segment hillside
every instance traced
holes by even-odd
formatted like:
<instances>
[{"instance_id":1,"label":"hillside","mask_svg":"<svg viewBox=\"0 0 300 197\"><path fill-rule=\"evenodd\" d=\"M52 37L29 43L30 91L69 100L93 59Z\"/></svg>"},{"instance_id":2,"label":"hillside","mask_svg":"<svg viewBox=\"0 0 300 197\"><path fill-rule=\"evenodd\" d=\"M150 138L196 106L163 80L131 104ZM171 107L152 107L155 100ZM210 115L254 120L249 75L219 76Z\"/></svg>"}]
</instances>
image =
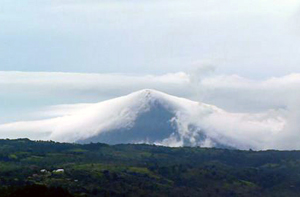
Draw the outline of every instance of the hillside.
<instances>
[{"instance_id":1,"label":"hillside","mask_svg":"<svg viewBox=\"0 0 300 197\"><path fill-rule=\"evenodd\" d=\"M17 140L0 140L0 196L42 196L136 196L259 196L298 196L300 189L300 151L246 151L210 148L187 147L179 148L173 148L150 145L109 145L97 143L91 144L76 144L49 142L40 141L36 142L25 139Z\"/></svg>"}]
</instances>

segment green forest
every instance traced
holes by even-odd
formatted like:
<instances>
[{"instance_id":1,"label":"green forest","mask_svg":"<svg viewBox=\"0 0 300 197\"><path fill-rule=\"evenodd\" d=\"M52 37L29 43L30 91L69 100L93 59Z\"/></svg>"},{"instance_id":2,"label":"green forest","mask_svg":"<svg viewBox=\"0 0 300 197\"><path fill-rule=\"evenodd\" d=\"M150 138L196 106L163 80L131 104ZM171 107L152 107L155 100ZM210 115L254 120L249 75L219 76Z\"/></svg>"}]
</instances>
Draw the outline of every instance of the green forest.
<instances>
[{"instance_id":1,"label":"green forest","mask_svg":"<svg viewBox=\"0 0 300 197\"><path fill-rule=\"evenodd\" d=\"M143 144L135 145L131 144L109 145L99 143L83 144L59 143L51 141L33 141L26 139L18 139L16 140L0 140L0 197L17 196L56 196L140 196L212 196L239 196L276 196L299 196L300 190L300 151L277 151L273 150L265 151L246 151L225 149L189 147L174 148Z\"/></svg>"}]
</instances>

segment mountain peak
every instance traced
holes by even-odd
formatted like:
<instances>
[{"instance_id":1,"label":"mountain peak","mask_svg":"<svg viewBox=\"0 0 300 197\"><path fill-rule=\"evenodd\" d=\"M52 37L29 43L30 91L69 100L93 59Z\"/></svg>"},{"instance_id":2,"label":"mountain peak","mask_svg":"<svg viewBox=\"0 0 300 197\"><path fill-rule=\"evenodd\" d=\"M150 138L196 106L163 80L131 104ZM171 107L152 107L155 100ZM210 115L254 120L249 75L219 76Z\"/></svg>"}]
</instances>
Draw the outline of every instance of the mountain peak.
<instances>
[{"instance_id":1,"label":"mountain peak","mask_svg":"<svg viewBox=\"0 0 300 197\"><path fill-rule=\"evenodd\" d=\"M153 89L143 89L132 93L131 94L141 97L146 98L158 98L163 96L164 95L168 95L164 93Z\"/></svg>"},{"instance_id":2,"label":"mountain peak","mask_svg":"<svg viewBox=\"0 0 300 197\"><path fill-rule=\"evenodd\" d=\"M18 123L27 126L31 131L34 127L37 131L38 139L45 139L46 134L50 136L47 139L66 142L79 142L83 143L96 142L103 142L112 144L121 143L146 143L168 145L172 146L191 145L198 145L205 141L206 137L201 133L197 133L199 130L195 124L193 127L193 122L190 122L191 117L204 116L213 112L215 109L207 105L186 99L174 96L152 89L143 89L136 92L120 97L93 104L60 117L39 121L33 121ZM0 126L0 130L7 130L13 126L13 124ZM30 137L26 135L23 137Z\"/></svg>"},{"instance_id":3,"label":"mountain peak","mask_svg":"<svg viewBox=\"0 0 300 197\"><path fill-rule=\"evenodd\" d=\"M199 105L199 102L193 101L183 98L171 95L152 89L143 89L138 91L137 91L130 94L126 96L130 101L131 104L135 105L139 105L148 103L155 104L153 103L164 105L165 107L172 108L185 108L188 106L195 105Z\"/></svg>"},{"instance_id":4,"label":"mountain peak","mask_svg":"<svg viewBox=\"0 0 300 197\"><path fill-rule=\"evenodd\" d=\"M125 96L128 102L127 101L127 105L132 106L137 106L135 107L141 106L139 107L146 106L147 106L155 104L161 104L167 106L170 104L174 103L172 96L152 89L144 89L132 93L126 96Z\"/></svg>"},{"instance_id":5,"label":"mountain peak","mask_svg":"<svg viewBox=\"0 0 300 197\"><path fill-rule=\"evenodd\" d=\"M213 106L170 95L153 89L144 89L124 96L108 100L82 107L58 117L35 121L26 121L0 125L0 134L4 138L15 138L11 133L17 128L22 128L22 133L18 131L18 137L66 142L79 142L83 143L98 142L103 142L111 144L122 143L146 143L170 146L231 146L248 147L247 140L243 140L244 144L236 140L242 138L242 133L238 139L233 131L237 132L232 125L236 125L247 129L249 124L259 127L259 131L274 130L281 126L281 122L274 125L274 121L266 121L261 124L261 120L256 121L256 116L251 119L242 114L232 114ZM236 122L244 121L240 124L236 124Z\"/></svg>"}]
</instances>

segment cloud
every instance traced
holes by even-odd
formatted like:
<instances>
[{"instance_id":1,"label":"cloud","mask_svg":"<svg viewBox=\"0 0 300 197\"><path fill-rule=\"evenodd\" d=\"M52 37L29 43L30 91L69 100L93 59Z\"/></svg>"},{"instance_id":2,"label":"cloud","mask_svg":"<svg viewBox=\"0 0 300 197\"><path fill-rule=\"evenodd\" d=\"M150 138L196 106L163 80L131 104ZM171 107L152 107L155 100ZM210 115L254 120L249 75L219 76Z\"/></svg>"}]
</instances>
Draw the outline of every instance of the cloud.
<instances>
[{"instance_id":1,"label":"cloud","mask_svg":"<svg viewBox=\"0 0 300 197\"><path fill-rule=\"evenodd\" d=\"M204 66L193 73L171 73L163 75L135 75L113 74L91 74L69 73L50 73L0 72L0 98L4 100L10 97L18 98L18 102L22 103L23 97L43 99L50 97L55 105L47 107L45 105L34 113L34 118L40 120L28 127L27 121L1 125L2 130L1 137L9 136L14 137L23 136L25 127L28 132L32 130L36 132L28 134L39 137L47 135L51 131L43 129L52 126L54 121L56 125L61 119L91 106L96 102L124 95L141 89L148 88L156 89L174 95L179 96L206 103L212 104L224 109L230 113L221 117L216 116L205 121L202 126L212 131L210 134L228 140L222 135L230 136L234 143L248 141L252 147L290 149L299 149L298 141L300 141L298 120L300 119L300 74L296 73L280 77L274 77L263 80L257 80L246 78L236 75L222 75L212 72L212 68ZM39 133L35 123L45 132ZM90 102L85 104L76 104L83 100ZM69 100L72 105L60 104ZM47 118L53 118L51 122L42 120ZM190 119L189 122L197 123L197 120Z\"/></svg>"},{"instance_id":2,"label":"cloud","mask_svg":"<svg viewBox=\"0 0 300 197\"><path fill-rule=\"evenodd\" d=\"M272 112L257 114L235 113L229 113L213 106L199 103L153 91L148 94L149 90L137 92L129 95L106 101L89 105L57 106L47 111L51 114L55 113L58 117L43 120L18 122L0 125L0 137L4 138L27 137L33 139L52 140L66 142L75 142L87 140L102 134L111 135L108 141L114 141L117 137L114 133L114 131L123 136L120 142L124 143L133 142L137 139L134 130L138 132L144 140L152 139L152 143L172 146L195 145L212 146L217 143L222 145L245 149L251 148L256 149L263 149L272 148L269 142L273 142L277 137L278 132L282 130L286 122L284 118L278 113ZM171 113L173 118L170 121L178 127L178 132L173 131L171 127L165 128L166 124L159 118L167 119L171 115L163 116L165 115ZM153 114L149 117L153 122L148 122L149 119L143 120L142 116L149 111ZM158 126L159 132L150 129L146 132L148 126L153 124ZM162 138L161 133L167 132L168 134ZM133 128L130 132L125 128ZM135 124L141 125L134 129ZM203 142L203 134L206 138ZM158 105L152 106L156 103L160 103ZM159 115L160 118L153 117Z\"/></svg>"},{"instance_id":3,"label":"cloud","mask_svg":"<svg viewBox=\"0 0 300 197\"><path fill-rule=\"evenodd\" d=\"M230 110L241 111L258 111L270 109L284 109L288 108L292 105L298 104L298 100L294 98L300 98L299 90L300 80L300 74L291 74L286 76L280 77L275 77L260 81L245 78L235 75L225 76L227 75L215 76L210 78L206 78L201 81L200 86L206 89L207 92L210 92L207 95L206 100Z\"/></svg>"},{"instance_id":4,"label":"cloud","mask_svg":"<svg viewBox=\"0 0 300 197\"><path fill-rule=\"evenodd\" d=\"M28 72L8 72L2 71L0 74L0 123L19 120L38 119L42 118L35 113L31 114L32 110L36 111L43 107L53 105L62 104L93 103L120 96L142 89L147 88L157 89L169 93L186 97L191 93L188 87L189 81L188 75L182 72L162 75L146 75L112 74L94 74L72 73Z\"/></svg>"},{"instance_id":5,"label":"cloud","mask_svg":"<svg viewBox=\"0 0 300 197\"><path fill-rule=\"evenodd\" d=\"M145 88L156 89L171 94L215 105L233 113L257 114L264 113L268 116L278 113L287 120L287 124L280 133L282 137L277 140L273 139L274 147L289 147L287 141L291 141L290 147L295 147L298 139L299 101L299 76L300 46L298 20L299 22L299 0L254 0L242 1L238 0L210 1L200 0L132 1L62 0L28 1L6 1L1 1L0 31L0 60L1 70L46 71L70 71L79 73L19 72L0 72L0 123L60 117L68 115L93 103L120 96ZM171 73L187 68L182 62L196 62L190 72ZM122 72L128 74L84 74L79 72ZM244 122L241 127L241 131L254 129ZM215 74L213 65L219 65ZM135 75L130 73L153 73ZM170 74L156 74L165 72ZM17 137L19 131L15 130ZM87 103L78 105L75 103Z\"/></svg>"},{"instance_id":6,"label":"cloud","mask_svg":"<svg viewBox=\"0 0 300 197\"><path fill-rule=\"evenodd\" d=\"M21 105L23 100L34 100L39 103L46 99L52 101L42 105L64 104L93 102L97 102L123 95L146 88L156 89L170 94L204 102L216 105L229 111L238 112L258 112L273 109L294 109L298 104L300 81L300 74L296 73L280 77L274 77L263 80L257 80L246 78L236 75L221 75L216 73L212 73L213 67L209 66L205 66L188 73L182 72L159 75L139 75L117 74L93 74L71 73L9 72L0 72L0 97L3 103L9 102L12 98Z\"/></svg>"},{"instance_id":7,"label":"cloud","mask_svg":"<svg viewBox=\"0 0 300 197\"><path fill-rule=\"evenodd\" d=\"M180 73L172 73L164 75L140 75L118 74L92 74L70 73L58 73L36 72L0 72L0 92L3 96L8 93L14 94L15 93L23 93L40 96L49 96L53 95L56 96L61 94L66 95L73 94L71 95L81 94L86 91L88 97L90 95L101 95L106 97L119 96L147 86L151 88L157 88L168 89L174 92L176 88L180 88L182 86L186 86L189 80L186 74L182 72Z\"/></svg>"},{"instance_id":8,"label":"cloud","mask_svg":"<svg viewBox=\"0 0 300 197\"><path fill-rule=\"evenodd\" d=\"M0 48L0 60L1 70L46 71L85 72L94 72L153 73L174 72L185 69L185 62L192 62L205 59L222 59L221 68L222 72L233 73L249 77L279 76L294 71L299 72L299 37L290 32L295 25L289 22L298 20L293 17L299 8L300 3L296 0L248 0L244 1L234 0L190 0L182 1L178 0L148 1L87 0L83 1L75 0L46 0L39 2L31 0L24 2L14 0L10 1L5 0L0 2L1 15L0 20L0 40L2 44Z\"/></svg>"},{"instance_id":9,"label":"cloud","mask_svg":"<svg viewBox=\"0 0 300 197\"><path fill-rule=\"evenodd\" d=\"M271 109L285 109L294 104L299 96L300 74L296 73L281 77L275 77L264 80L255 80L241 77L237 75L219 75L211 73L211 67L200 68L195 72L186 73L182 72L162 75L144 75L110 74L90 74L68 73L41 73L19 72L0 72L0 95L2 99L13 97L21 97L17 102L22 102L22 98L37 99L52 99L54 103L77 103L84 100L87 102L96 102L115 97L124 95L138 90L148 88L155 89L175 95L190 98L195 100L204 99L202 101L216 105L231 111L243 111L247 112L252 111L259 111ZM198 90L200 91L200 95L194 94Z\"/></svg>"}]
</instances>

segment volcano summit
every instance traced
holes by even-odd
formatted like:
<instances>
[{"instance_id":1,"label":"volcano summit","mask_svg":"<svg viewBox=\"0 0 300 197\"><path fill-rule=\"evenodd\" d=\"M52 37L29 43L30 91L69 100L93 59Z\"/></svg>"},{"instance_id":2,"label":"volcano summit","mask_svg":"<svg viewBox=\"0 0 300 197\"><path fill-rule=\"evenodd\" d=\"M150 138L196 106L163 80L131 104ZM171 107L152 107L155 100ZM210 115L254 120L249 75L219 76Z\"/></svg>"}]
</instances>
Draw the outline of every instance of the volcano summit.
<instances>
[{"instance_id":1,"label":"volcano summit","mask_svg":"<svg viewBox=\"0 0 300 197\"><path fill-rule=\"evenodd\" d=\"M252 148L264 149L266 145L264 140L268 140L268 135L271 136L279 131L284 125L284 120L280 120L276 117L268 116L264 114L245 114L229 113L214 106L169 95L155 90L145 89L128 95L105 101L76 108L65 114L58 117L42 120L17 122L0 125L0 137L5 138L17 138L24 137L32 139L45 140L51 140L63 142L75 142L82 143L99 142L111 144L128 143L145 143L169 146L191 146L214 147L231 147L243 149ZM258 140L255 134L259 134L264 137Z\"/></svg>"}]
</instances>

